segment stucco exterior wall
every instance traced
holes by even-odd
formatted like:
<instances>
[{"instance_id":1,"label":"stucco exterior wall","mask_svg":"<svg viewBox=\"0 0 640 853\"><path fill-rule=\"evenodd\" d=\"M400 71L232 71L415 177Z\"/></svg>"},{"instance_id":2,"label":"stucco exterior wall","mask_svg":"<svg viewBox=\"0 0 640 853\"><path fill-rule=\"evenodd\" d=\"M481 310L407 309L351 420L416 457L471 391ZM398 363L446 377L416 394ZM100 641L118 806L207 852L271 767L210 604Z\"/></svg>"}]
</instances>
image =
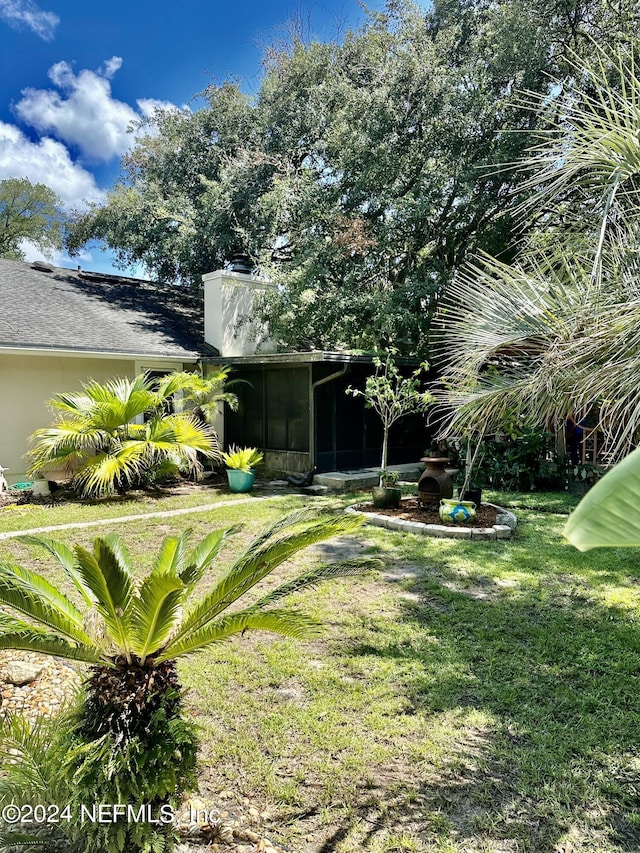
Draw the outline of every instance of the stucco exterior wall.
<instances>
[{"instance_id":1,"label":"stucco exterior wall","mask_svg":"<svg viewBox=\"0 0 640 853\"><path fill-rule=\"evenodd\" d=\"M133 360L125 360L78 357L59 357L48 355L13 355L0 354L0 465L10 468L5 477L10 484L24 480L28 463L24 456L30 446L27 438L37 429L53 424L53 416L46 403L56 392L80 390L81 383L93 379L103 382L116 376L135 377L137 363Z\"/></svg>"}]
</instances>

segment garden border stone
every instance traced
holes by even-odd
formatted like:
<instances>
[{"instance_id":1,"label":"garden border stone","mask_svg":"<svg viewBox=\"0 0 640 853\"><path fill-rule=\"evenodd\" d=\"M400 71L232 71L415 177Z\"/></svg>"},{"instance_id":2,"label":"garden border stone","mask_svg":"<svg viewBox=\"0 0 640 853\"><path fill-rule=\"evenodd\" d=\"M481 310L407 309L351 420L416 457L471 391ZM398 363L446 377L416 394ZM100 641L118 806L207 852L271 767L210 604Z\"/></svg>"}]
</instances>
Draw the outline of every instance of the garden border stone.
<instances>
[{"instance_id":1,"label":"garden border stone","mask_svg":"<svg viewBox=\"0 0 640 853\"><path fill-rule=\"evenodd\" d=\"M346 511L352 513L358 513L365 516L366 523L396 531L440 538L461 539L473 541L484 541L505 540L511 538L517 526L517 519L514 513L494 504L489 503L483 504L497 510L497 517L496 524L491 527L479 527L429 524L406 520L372 512L368 512L361 509L366 503L360 503L348 507ZM414 501L416 497L406 497L402 501Z\"/></svg>"}]
</instances>

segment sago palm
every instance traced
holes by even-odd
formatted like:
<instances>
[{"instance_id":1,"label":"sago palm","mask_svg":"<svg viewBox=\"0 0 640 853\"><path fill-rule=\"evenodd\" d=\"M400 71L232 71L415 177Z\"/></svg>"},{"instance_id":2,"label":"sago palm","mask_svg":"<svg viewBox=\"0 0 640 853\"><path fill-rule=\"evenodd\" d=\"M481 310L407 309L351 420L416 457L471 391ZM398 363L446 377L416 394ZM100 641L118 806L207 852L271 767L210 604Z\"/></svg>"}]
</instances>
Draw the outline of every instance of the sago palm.
<instances>
[{"instance_id":1,"label":"sago palm","mask_svg":"<svg viewBox=\"0 0 640 853\"><path fill-rule=\"evenodd\" d=\"M114 379L103 384L93 381L84 385L80 393L58 393L49 403L60 414L57 422L53 427L37 430L32 437L36 444L30 453L32 472L44 471L52 467L66 467L73 476L73 484L82 495L97 497L133 485L149 472L167 461L198 468L198 453L210 458L218 454L217 440L213 430L190 413L167 414L165 406L170 397L181 386L179 381L156 388L151 377L143 372L132 380L125 378Z\"/></svg>"},{"instance_id":2,"label":"sago palm","mask_svg":"<svg viewBox=\"0 0 640 853\"><path fill-rule=\"evenodd\" d=\"M82 744L95 743L94 753L74 769L76 777L99 789L102 796L120 797L128 791L130 800L158 804L169 802L189 777L193 767L193 739L183 727L176 660L248 630L265 630L300 639L313 633L318 623L301 611L278 606L286 596L330 578L355 575L380 564L376 559L347 560L314 568L241 604L240 600L284 562L309 545L356 530L363 520L353 515L318 516L315 512L303 509L275 522L254 539L229 567L220 572L210 588L204 592L202 582L234 527L215 531L191 546L191 531L165 539L148 575L137 579L131 559L121 538L116 533L95 539L92 552L78 545L73 549L49 538L23 537L23 541L46 548L59 561L81 600L80 607L42 576L16 564L0 564L0 649L22 649L93 664L75 734ZM146 788L139 775L145 770L152 775ZM126 850L137 850L135 838L128 837Z\"/></svg>"}]
</instances>

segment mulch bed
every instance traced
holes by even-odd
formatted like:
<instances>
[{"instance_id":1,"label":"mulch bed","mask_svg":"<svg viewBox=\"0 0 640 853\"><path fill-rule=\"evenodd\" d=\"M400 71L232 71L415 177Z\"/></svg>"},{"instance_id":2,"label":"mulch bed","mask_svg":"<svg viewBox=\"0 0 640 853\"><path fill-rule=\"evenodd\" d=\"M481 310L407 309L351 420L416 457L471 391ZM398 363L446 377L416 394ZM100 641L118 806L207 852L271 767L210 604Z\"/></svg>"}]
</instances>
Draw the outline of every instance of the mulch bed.
<instances>
[{"instance_id":1,"label":"mulch bed","mask_svg":"<svg viewBox=\"0 0 640 853\"><path fill-rule=\"evenodd\" d=\"M437 508L422 508L419 504L417 498L404 499L398 509L381 509L374 507L372 503L363 504L358 508L364 512L372 512L380 515L384 515L409 521L427 524L448 525L458 527L462 524L451 521L443 521L440 517ZM490 527L496 524L498 512L495 508L482 503L476 510L476 516L472 521L466 522L466 526L483 527Z\"/></svg>"}]
</instances>

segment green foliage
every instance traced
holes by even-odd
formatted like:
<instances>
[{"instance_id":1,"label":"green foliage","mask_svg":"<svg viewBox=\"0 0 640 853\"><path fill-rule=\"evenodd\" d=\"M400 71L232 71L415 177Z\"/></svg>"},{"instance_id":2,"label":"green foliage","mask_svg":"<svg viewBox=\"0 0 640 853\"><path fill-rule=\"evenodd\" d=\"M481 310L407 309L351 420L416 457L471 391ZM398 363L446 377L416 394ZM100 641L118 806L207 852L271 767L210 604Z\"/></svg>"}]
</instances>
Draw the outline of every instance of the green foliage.
<instances>
[{"instance_id":1,"label":"green foliage","mask_svg":"<svg viewBox=\"0 0 640 853\"><path fill-rule=\"evenodd\" d=\"M348 387L345 392L355 397L363 397L366 407L374 410L380 417L383 428L383 442L381 464L380 486L387 470L387 458L389 431L393 424L410 413L423 412L431 405L434 399L430 393L421 389L423 375L428 369L428 365L425 361L407 377L403 376L389 351L382 360L379 356L374 359L376 369L374 374L367 377L364 390Z\"/></svg>"},{"instance_id":2,"label":"green foliage","mask_svg":"<svg viewBox=\"0 0 640 853\"><path fill-rule=\"evenodd\" d=\"M163 853L172 849L177 834L170 818L179 805L181 793L195 786L196 737L194 724L173 713L171 706L179 697L169 691L147 721L145 730L133 736L124 744L108 733L97 738L83 733L84 717L81 703L56 720L41 719L32 725L20 717L10 717L3 722L0 741L3 772L0 776L0 806L10 804L23 807L44 807L45 814L58 820L0 823L0 849L17 853L32 849L70 853L122 853L132 851ZM112 805L121 803L131 808L133 814L116 815L112 822L90 818L99 803ZM153 824L148 818L159 820L163 815L168 822ZM145 818L137 821L131 816L143 814Z\"/></svg>"},{"instance_id":3,"label":"green foliage","mask_svg":"<svg viewBox=\"0 0 640 853\"><path fill-rule=\"evenodd\" d=\"M640 546L640 448L636 450L619 463L591 488L571 516L564 529L565 537L582 552L598 547Z\"/></svg>"},{"instance_id":4,"label":"green foliage","mask_svg":"<svg viewBox=\"0 0 640 853\"><path fill-rule=\"evenodd\" d=\"M60 413L54 427L37 430L32 437L36 444L30 452L31 472L35 474L52 467L66 467L73 476L73 486L84 496L98 497L131 488L153 480L163 473L183 465L192 470L199 470L198 453L210 458L218 456L217 439L210 427L189 413L169 414L166 409L170 397L183 385L189 389L193 387L193 374L177 374L170 376L157 389L149 376L144 373L132 379L115 379L103 384L93 381L83 385L83 392L57 394L49 404ZM145 415L146 422L138 423Z\"/></svg>"},{"instance_id":5,"label":"green foliage","mask_svg":"<svg viewBox=\"0 0 640 853\"><path fill-rule=\"evenodd\" d=\"M563 487L564 481L564 470L560 464L555 449L555 439L553 435L543 430L525 427L514 430L511 434L503 433L493 436L484 436L474 465L471 480L475 486L493 488L512 492L540 490ZM447 443L447 453L456 467L464 468L465 464L466 442L456 439L449 439Z\"/></svg>"},{"instance_id":6,"label":"green foliage","mask_svg":"<svg viewBox=\"0 0 640 853\"><path fill-rule=\"evenodd\" d=\"M312 569L227 612L279 566L307 546L359 529L363 519L351 514L320 516L305 508L270 524L203 593L198 584L215 562L227 537L237 531L237 527L214 531L193 546L190 531L164 540L150 572L142 579L135 578L133 562L122 539L116 533L94 539L92 552L77 544L73 550L50 539L31 536L27 540L54 555L86 604L82 611L38 574L11 564L0 565L0 648L18 648L96 664L85 686L87 693L72 722L63 768L55 779L67 785L73 802L124 803L138 807L146 804L156 813L164 806L175 806L177 797L193 782L196 746L193 727L182 718L181 690L174 661L247 630L267 630L298 639L315 632L319 625L314 619L297 610L273 606L288 596L332 578L354 576L379 565L378 559L345 560ZM169 851L175 838L172 827L123 821L87 827L75 850L121 853ZM198 601L189 608L192 595Z\"/></svg>"},{"instance_id":7,"label":"green foliage","mask_svg":"<svg viewBox=\"0 0 640 853\"><path fill-rule=\"evenodd\" d=\"M621 459L637 441L640 430L640 405L636 391L640 356L640 270L635 246L640 232L640 151L637 138L637 111L640 98L640 80L635 71L634 47L620 46L612 53L598 52L594 62L574 64L574 85L557 89L548 102L532 101L535 106L558 114L551 130L532 151L523 166L531 175L523 184L533 195L523 210L540 226L513 265L485 256L462 271L441 302L441 318L446 329L441 348L450 391L444 396L454 412L447 429L462 432L479 423L496 429L507 413L517 411L524 420L548 429L563 428L568 416L578 421L591 414L603 435L610 458Z\"/></svg>"},{"instance_id":8,"label":"green foliage","mask_svg":"<svg viewBox=\"0 0 640 853\"><path fill-rule=\"evenodd\" d=\"M263 459L263 453L254 447L237 448L236 446L232 446L228 453L223 453L222 458L227 468L232 469L241 470L248 473L253 468L260 464Z\"/></svg>"},{"instance_id":9,"label":"green foliage","mask_svg":"<svg viewBox=\"0 0 640 853\"><path fill-rule=\"evenodd\" d=\"M237 250L247 251L265 274L284 286L266 297L262 309L274 340L299 349L384 348L392 345L404 352L423 353L438 295L471 251L483 250L509 261L523 229L510 208L530 193L513 165L535 141L533 131L544 121L514 97L518 89L549 96L553 74L568 82L575 75L566 60L567 46L593 55L592 37L604 44L623 39L635 29L635 8L629 0L605 5L598 0L466 2L438 0L427 13L413 3L392 0L379 12L370 12L363 26L332 42L307 41L294 31L287 43L269 47L257 96L250 100L233 81L207 88L203 110L159 113L153 120L155 133L141 139L124 159L122 178L104 204L76 218L67 245L75 251L91 238L100 238L116 251L123 264L142 262L156 277L200 286L200 275L219 267Z\"/></svg>"},{"instance_id":10,"label":"green foliage","mask_svg":"<svg viewBox=\"0 0 640 853\"><path fill-rule=\"evenodd\" d=\"M29 849L70 853L79 853L83 850L82 837L84 829L75 818L79 813L80 792L74 785L66 768L69 756L69 735L72 725L68 716L51 720L41 719L33 725L20 716L9 716L3 720L0 732L0 755L2 770L0 774L0 806L8 805L53 808L59 816L68 805L70 819L34 824L13 823L0 821L0 850L10 853L21 853Z\"/></svg>"},{"instance_id":11,"label":"green foliage","mask_svg":"<svg viewBox=\"0 0 640 853\"><path fill-rule=\"evenodd\" d=\"M233 385L233 380L228 380L232 369L228 367L215 367L208 370L206 376L191 372L176 372L168 375L158 383L158 392L164 397L168 397L176 392L180 392L182 402L190 405L194 414L204 422L210 424L223 405L227 405L232 411L236 411L238 407L238 397L228 389Z\"/></svg>"},{"instance_id":12,"label":"green foliage","mask_svg":"<svg viewBox=\"0 0 640 853\"><path fill-rule=\"evenodd\" d=\"M100 238L113 249L124 267L139 260L161 281L180 281L200 287L202 274L221 267L235 253L243 249L236 227L246 216L261 185L262 167L254 162L252 166L255 188L246 175L243 185L235 185L232 175L236 161L256 140L257 117L249 99L234 82L228 81L219 86L210 86L204 94L207 104L205 109L158 113L151 121L158 133L146 136L122 160L123 178L110 193L105 206L93 205L86 214L80 214L70 223L67 246L72 252L94 237Z\"/></svg>"},{"instance_id":13,"label":"green foliage","mask_svg":"<svg viewBox=\"0 0 640 853\"><path fill-rule=\"evenodd\" d=\"M92 610L89 622L75 605L38 574L13 564L0 565L0 648L19 648L112 666L154 667L163 661L194 651L250 628L274 631L290 636L302 636L314 627L313 622L298 612L270 611L263 609L274 600L274 594L229 615L222 615L234 602L302 548L338 534L355 531L363 520L353 515L320 517L306 509L277 521L256 538L191 610L184 610L193 589L217 557L226 537L238 529L216 530L194 547L190 547L191 531L165 539L151 573L140 583L135 583L132 563L122 539L116 534L95 538L92 552L78 545L73 552L50 539L32 536L28 540L53 554ZM299 579L300 586L317 583L322 577L356 573L376 563L366 560L327 566Z\"/></svg>"},{"instance_id":14,"label":"green foliage","mask_svg":"<svg viewBox=\"0 0 640 853\"><path fill-rule=\"evenodd\" d=\"M46 254L62 247L62 225L63 221L60 209L61 202L55 192L45 185L39 183L33 184L26 178L8 178L0 182L0 258L24 259L24 254L20 247L21 241L26 240L34 244Z\"/></svg>"}]
</instances>

